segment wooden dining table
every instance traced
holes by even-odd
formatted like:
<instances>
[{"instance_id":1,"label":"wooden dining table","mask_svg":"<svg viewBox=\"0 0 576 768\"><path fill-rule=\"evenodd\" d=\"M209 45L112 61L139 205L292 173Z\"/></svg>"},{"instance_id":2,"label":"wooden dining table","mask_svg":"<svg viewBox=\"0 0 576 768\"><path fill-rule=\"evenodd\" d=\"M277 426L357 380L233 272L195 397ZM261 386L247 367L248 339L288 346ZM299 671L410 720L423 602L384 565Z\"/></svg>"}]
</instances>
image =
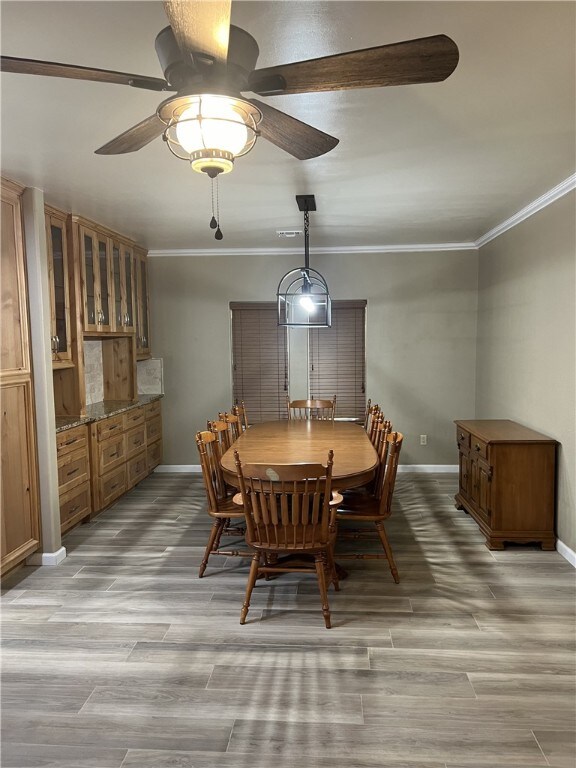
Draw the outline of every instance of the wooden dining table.
<instances>
[{"instance_id":1,"label":"wooden dining table","mask_svg":"<svg viewBox=\"0 0 576 768\"><path fill-rule=\"evenodd\" d=\"M333 450L334 456L332 479L332 488L340 490L357 487L368 482L373 478L378 462L377 454L362 426L349 422L310 420L284 420L254 424L249 427L222 456L221 464L226 482L233 486L238 486L234 454L237 450L242 463L267 463L274 464L319 463L326 465L329 450Z\"/></svg>"}]
</instances>

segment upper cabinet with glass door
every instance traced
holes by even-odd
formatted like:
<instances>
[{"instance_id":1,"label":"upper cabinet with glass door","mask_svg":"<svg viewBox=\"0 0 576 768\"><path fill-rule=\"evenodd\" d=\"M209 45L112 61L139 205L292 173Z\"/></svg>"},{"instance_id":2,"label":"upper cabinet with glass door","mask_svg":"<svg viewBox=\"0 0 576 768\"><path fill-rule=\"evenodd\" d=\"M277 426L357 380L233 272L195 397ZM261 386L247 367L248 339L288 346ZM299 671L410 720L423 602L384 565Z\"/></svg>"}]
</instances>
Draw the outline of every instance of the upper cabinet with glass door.
<instances>
[{"instance_id":1,"label":"upper cabinet with glass door","mask_svg":"<svg viewBox=\"0 0 576 768\"><path fill-rule=\"evenodd\" d=\"M144 359L151 356L150 334L148 286L147 271L147 252L139 248L134 248L134 260L136 275L137 314L136 331L137 359Z\"/></svg>"},{"instance_id":2,"label":"upper cabinet with glass door","mask_svg":"<svg viewBox=\"0 0 576 768\"><path fill-rule=\"evenodd\" d=\"M83 299L84 309L84 331L88 333L109 332L113 330L114 302L112 264L110 238L85 227L79 226L79 235L81 258Z\"/></svg>"},{"instance_id":3,"label":"upper cabinet with glass door","mask_svg":"<svg viewBox=\"0 0 576 768\"><path fill-rule=\"evenodd\" d=\"M45 218L48 258L48 265L51 305L51 337L52 359L55 366L65 367L71 365L70 318L68 256L66 226L66 215L52 209L47 209Z\"/></svg>"},{"instance_id":4,"label":"upper cabinet with glass door","mask_svg":"<svg viewBox=\"0 0 576 768\"><path fill-rule=\"evenodd\" d=\"M133 251L132 246L115 239L112 242L112 268L114 299L114 330L118 332L133 333L135 329L134 267Z\"/></svg>"}]
</instances>

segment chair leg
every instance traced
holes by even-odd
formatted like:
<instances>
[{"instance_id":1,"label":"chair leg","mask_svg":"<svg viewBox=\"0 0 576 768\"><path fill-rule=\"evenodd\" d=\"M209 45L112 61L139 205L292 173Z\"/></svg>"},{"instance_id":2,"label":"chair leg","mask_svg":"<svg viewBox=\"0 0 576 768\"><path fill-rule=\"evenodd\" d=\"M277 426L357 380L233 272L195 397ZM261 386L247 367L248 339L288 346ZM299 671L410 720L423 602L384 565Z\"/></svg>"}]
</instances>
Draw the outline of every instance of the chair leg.
<instances>
[{"instance_id":1,"label":"chair leg","mask_svg":"<svg viewBox=\"0 0 576 768\"><path fill-rule=\"evenodd\" d=\"M315 563L318 582L322 605L322 611L324 618L326 628L331 628L330 608L329 607L326 583L326 557L322 554L317 554L315 557Z\"/></svg>"},{"instance_id":2,"label":"chair leg","mask_svg":"<svg viewBox=\"0 0 576 768\"><path fill-rule=\"evenodd\" d=\"M245 601L242 608L240 620L241 625L245 624L246 617L248 613L250 604L250 599L257 578L260 558L260 553L255 553L252 558L246 591Z\"/></svg>"},{"instance_id":3,"label":"chair leg","mask_svg":"<svg viewBox=\"0 0 576 768\"><path fill-rule=\"evenodd\" d=\"M328 569L329 569L331 583L334 585L335 591L340 591L339 580L338 574L335 563L333 549L329 548L327 552Z\"/></svg>"},{"instance_id":4,"label":"chair leg","mask_svg":"<svg viewBox=\"0 0 576 768\"><path fill-rule=\"evenodd\" d=\"M219 518L214 520L210 533L209 540L205 550L204 557L199 569L199 578L202 578L206 569L211 552L218 548L223 529L225 524L225 520Z\"/></svg>"},{"instance_id":5,"label":"chair leg","mask_svg":"<svg viewBox=\"0 0 576 768\"><path fill-rule=\"evenodd\" d=\"M394 581L398 584L400 580L398 572L392 552L391 547L388 540L383 521L378 521L375 525L386 555Z\"/></svg>"}]
</instances>

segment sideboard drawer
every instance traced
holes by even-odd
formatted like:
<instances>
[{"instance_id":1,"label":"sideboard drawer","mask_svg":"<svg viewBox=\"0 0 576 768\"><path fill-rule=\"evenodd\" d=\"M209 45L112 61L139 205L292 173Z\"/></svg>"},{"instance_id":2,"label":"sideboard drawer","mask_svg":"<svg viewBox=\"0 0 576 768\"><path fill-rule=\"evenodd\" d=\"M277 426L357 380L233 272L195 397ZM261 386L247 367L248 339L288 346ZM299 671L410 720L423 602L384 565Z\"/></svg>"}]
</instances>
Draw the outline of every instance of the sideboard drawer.
<instances>
[{"instance_id":1,"label":"sideboard drawer","mask_svg":"<svg viewBox=\"0 0 576 768\"><path fill-rule=\"evenodd\" d=\"M124 429L127 430L131 429L144 423L145 419L145 411L143 407L138 407L140 408L135 408L129 411L124 414Z\"/></svg>"},{"instance_id":2,"label":"sideboard drawer","mask_svg":"<svg viewBox=\"0 0 576 768\"><path fill-rule=\"evenodd\" d=\"M91 510L90 497L90 485L87 481L81 486L60 497L60 516L61 526L70 527L75 523L90 514Z\"/></svg>"},{"instance_id":3,"label":"sideboard drawer","mask_svg":"<svg viewBox=\"0 0 576 768\"><path fill-rule=\"evenodd\" d=\"M157 416L150 420L146 422L146 433L147 443L153 442L160 438L162 433L162 427L161 416Z\"/></svg>"},{"instance_id":4,"label":"sideboard drawer","mask_svg":"<svg viewBox=\"0 0 576 768\"><path fill-rule=\"evenodd\" d=\"M147 446L147 464L148 472L150 472L157 466L161 463L162 457L162 440L159 440L153 443L152 443Z\"/></svg>"},{"instance_id":5,"label":"sideboard drawer","mask_svg":"<svg viewBox=\"0 0 576 768\"><path fill-rule=\"evenodd\" d=\"M145 406L146 420L148 420L158 415L160 415L161 411L161 400L157 400L150 403Z\"/></svg>"},{"instance_id":6,"label":"sideboard drawer","mask_svg":"<svg viewBox=\"0 0 576 768\"><path fill-rule=\"evenodd\" d=\"M482 458L487 459L488 448L487 443L473 435L471 437L471 451L475 454Z\"/></svg>"},{"instance_id":7,"label":"sideboard drawer","mask_svg":"<svg viewBox=\"0 0 576 768\"><path fill-rule=\"evenodd\" d=\"M89 465L87 453L84 449L71 453L67 453L58 458L58 471L59 491L60 495L65 494L73 488L89 480Z\"/></svg>"},{"instance_id":8,"label":"sideboard drawer","mask_svg":"<svg viewBox=\"0 0 576 768\"><path fill-rule=\"evenodd\" d=\"M122 413L116 416L103 419L97 423L96 428L98 441L105 440L112 436L122 432L124 428L124 418Z\"/></svg>"},{"instance_id":9,"label":"sideboard drawer","mask_svg":"<svg viewBox=\"0 0 576 768\"><path fill-rule=\"evenodd\" d=\"M463 429L459 428L457 430L457 441L459 448L466 450L470 447L470 433Z\"/></svg>"},{"instance_id":10,"label":"sideboard drawer","mask_svg":"<svg viewBox=\"0 0 576 768\"><path fill-rule=\"evenodd\" d=\"M56 433L57 452L58 457L69 452L82 449L86 452L88 443L87 428L86 424Z\"/></svg>"},{"instance_id":11,"label":"sideboard drawer","mask_svg":"<svg viewBox=\"0 0 576 768\"><path fill-rule=\"evenodd\" d=\"M144 423L142 426L136 427L125 434L126 446L126 457L130 458L146 448L146 429Z\"/></svg>"},{"instance_id":12,"label":"sideboard drawer","mask_svg":"<svg viewBox=\"0 0 576 768\"><path fill-rule=\"evenodd\" d=\"M98 488L99 492L100 508L107 506L113 502L117 498L125 492L126 488L126 465L122 463L122 466L106 474L98 480Z\"/></svg>"},{"instance_id":13,"label":"sideboard drawer","mask_svg":"<svg viewBox=\"0 0 576 768\"><path fill-rule=\"evenodd\" d=\"M127 487L130 488L145 478L148 473L147 468L146 450L143 450L140 454L136 455L127 462Z\"/></svg>"},{"instance_id":14,"label":"sideboard drawer","mask_svg":"<svg viewBox=\"0 0 576 768\"><path fill-rule=\"evenodd\" d=\"M125 439L123 433L115 437L111 438L98 444L98 474L103 475L119 465L124 463L126 459Z\"/></svg>"}]
</instances>

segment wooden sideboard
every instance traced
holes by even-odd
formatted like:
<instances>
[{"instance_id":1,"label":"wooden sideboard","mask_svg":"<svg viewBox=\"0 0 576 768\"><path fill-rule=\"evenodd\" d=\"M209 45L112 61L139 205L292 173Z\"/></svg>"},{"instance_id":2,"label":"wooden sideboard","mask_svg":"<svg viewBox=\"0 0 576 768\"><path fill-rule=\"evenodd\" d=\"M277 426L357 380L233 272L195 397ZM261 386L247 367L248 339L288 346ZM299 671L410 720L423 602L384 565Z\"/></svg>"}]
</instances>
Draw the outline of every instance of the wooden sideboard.
<instances>
[{"instance_id":1,"label":"wooden sideboard","mask_svg":"<svg viewBox=\"0 0 576 768\"><path fill-rule=\"evenodd\" d=\"M486 538L486 544L489 549L503 549L505 543L540 543L543 549L554 549L556 540L554 528L555 494L555 458L557 441L510 420L457 420L456 424L459 455L459 490L455 497L456 507L470 513Z\"/></svg>"}]
</instances>

